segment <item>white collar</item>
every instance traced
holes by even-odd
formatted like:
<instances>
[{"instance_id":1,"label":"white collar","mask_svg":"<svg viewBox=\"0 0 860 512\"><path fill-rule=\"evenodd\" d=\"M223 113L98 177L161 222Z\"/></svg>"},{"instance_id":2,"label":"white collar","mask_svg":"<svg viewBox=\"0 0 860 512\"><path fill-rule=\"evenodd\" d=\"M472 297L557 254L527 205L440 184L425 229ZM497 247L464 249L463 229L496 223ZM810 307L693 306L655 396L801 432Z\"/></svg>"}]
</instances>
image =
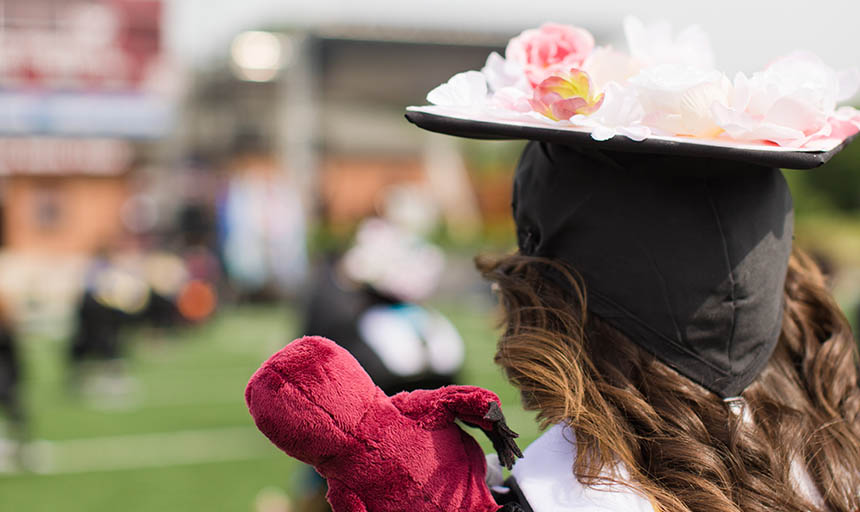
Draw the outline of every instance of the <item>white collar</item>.
<instances>
[{"instance_id":1,"label":"white collar","mask_svg":"<svg viewBox=\"0 0 860 512\"><path fill-rule=\"evenodd\" d=\"M522 492L534 512L655 512L649 501L626 486L618 485L591 487L582 485L573 475L573 465L576 455L575 435L568 426L554 425L525 449L523 459L517 462L512 472ZM619 466L616 470L620 479L626 479L628 472Z\"/></svg>"},{"instance_id":2,"label":"white collar","mask_svg":"<svg viewBox=\"0 0 860 512\"><path fill-rule=\"evenodd\" d=\"M558 424L553 426L526 448L523 459L517 462L511 472L534 512L655 512L652 504L643 496L623 485L610 485L594 487L584 486L574 477L573 466L576 456L575 435L568 426ZM820 508L825 508L824 501L809 474L797 461L793 461L791 468L792 478L798 491ZM615 469L619 479L626 480L629 474L620 463Z\"/></svg>"}]
</instances>

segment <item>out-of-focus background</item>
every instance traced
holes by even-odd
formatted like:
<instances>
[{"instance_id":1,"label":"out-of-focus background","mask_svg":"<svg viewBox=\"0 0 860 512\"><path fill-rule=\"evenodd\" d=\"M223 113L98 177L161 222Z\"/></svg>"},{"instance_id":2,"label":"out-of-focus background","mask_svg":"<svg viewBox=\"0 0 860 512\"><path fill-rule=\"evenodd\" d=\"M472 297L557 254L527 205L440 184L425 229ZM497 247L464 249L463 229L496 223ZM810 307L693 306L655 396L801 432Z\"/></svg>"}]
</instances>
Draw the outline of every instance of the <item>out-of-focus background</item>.
<instances>
[{"instance_id":1,"label":"out-of-focus background","mask_svg":"<svg viewBox=\"0 0 860 512\"><path fill-rule=\"evenodd\" d=\"M525 445L538 434L533 418L492 363L498 316L491 292L472 267L477 252L503 253L515 246L509 207L511 177L521 143L463 141L419 131L403 119L404 106L423 104L426 92L458 71L481 68L487 55L520 31L549 20L587 27L599 42L624 46L620 20L626 14L671 21L678 28L697 22L709 32L722 70L751 72L793 49L811 49L836 68L860 64L860 45L855 44L860 5L833 0L815 2L716 2L700 5L676 0L576 2L537 0L517 4L485 1L398 2L391 0L301 2L289 0L1 0L0 5L0 511L264 511L309 510L319 483L312 473L273 448L254 427L242 400L246 380L266 357L303 332L326 334L371 355L362 362L387 391L456 382L485 386L500 393L508 420ZM855 144L820 170L788 172L797 207L797 244L812 252L828 270L836 297L855 326L860 310L860 144ZM413 370L404 370L385 348L387 332L401 332L419 347L444 347L445 358L429 355Z\"/></svg>"}]
</instances>

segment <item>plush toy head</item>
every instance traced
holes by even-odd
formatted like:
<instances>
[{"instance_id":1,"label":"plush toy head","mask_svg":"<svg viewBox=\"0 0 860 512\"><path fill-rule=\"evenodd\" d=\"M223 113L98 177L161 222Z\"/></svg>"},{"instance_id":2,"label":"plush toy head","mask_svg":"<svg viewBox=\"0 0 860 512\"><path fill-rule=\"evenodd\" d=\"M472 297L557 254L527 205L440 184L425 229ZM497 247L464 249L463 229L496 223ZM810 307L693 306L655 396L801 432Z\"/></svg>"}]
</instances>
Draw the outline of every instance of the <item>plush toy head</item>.
<instances>
[{"instance_id":1,"label":"plush toy head","mask_svg":"<svg viewBox=\"0 0 860 512\"><path fill-rule=\"evenodd\" d=\"M251 379L246 390L246 401L258 427L272 442L288 454L314 466L329 483L328 498L335 512L371 510L375 512L461 510L480 512L499 510L484 481L486 469L483 452L475 441L454 423L456 418L484 429L492 439L503 463L510 465L519 452L501 414L498 397L489 391L469 386L450 386L434 390L421 390L389 397L376 387L354 358L348 352L331 341L320 337L306 337L293 342L267 360Z\"/></svg>"},{"instance_id":2,"label":"plush toy head","mask_svg":"<svg viewBox=\"0 0 860 512\"><path fill-rule=\"evenodd\" d=\"M312 465L323 459L339 455L350 443L343 433L354 431L366 412L378 398L379 390L350 354L332 342L322 338L306 338L292 343L272 356L256 373L247 387L246 398L259 429L269 437L274 444L289 454Z\"/></svg>"}]
</instances>

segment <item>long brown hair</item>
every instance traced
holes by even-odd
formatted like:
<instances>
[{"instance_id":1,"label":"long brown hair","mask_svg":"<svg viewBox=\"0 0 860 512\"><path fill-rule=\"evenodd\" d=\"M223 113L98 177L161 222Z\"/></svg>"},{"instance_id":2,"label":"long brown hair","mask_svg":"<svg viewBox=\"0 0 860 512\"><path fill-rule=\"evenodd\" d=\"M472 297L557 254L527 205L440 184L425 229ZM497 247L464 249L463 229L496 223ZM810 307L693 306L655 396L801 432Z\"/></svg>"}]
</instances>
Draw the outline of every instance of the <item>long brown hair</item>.
<instances>
[{"instance_id":1,"label":"long brown hair","mask_svg":"<svg viewBox=\"0 0 860 512\"><path fill-rule=\"evenodd\" d=\"M497 258L478 257L477 265L487 279L497 284L506 318L495 360L520 390L526 407L537 411L542 426L567 422L576 433L577 455L572 472L586 486L620 480L612 471L620 461L630 473L624 482L648 498L659 512L715 512L816 511L821 509L797 489L791 465L805 468L824 500L824 507L833 512L857 512L860 508L860 398L858 383L857 349L847 321L828 292L825 279L812 260L798 251L791 255L784 291L785 309L780 340L765 370L744 392L749 418L731 413L720 398L672 370L588 311L585 288L575 272L557 260L516 255Z\"/></svg>"}]
</instances>

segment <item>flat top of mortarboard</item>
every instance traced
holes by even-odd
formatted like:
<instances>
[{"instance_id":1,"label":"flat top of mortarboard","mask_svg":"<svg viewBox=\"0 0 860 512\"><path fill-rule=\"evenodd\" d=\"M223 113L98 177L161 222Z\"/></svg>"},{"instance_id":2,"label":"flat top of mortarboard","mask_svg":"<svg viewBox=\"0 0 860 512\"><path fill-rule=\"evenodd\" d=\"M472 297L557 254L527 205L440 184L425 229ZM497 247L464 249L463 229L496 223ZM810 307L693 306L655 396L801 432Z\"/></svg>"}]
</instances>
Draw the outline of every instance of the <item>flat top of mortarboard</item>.
<instances>
[{"instance_id":1,"label":"flat top of mortarboard","mask_svg":"<svg viewBox=\"0 0 860 512\"><path fill-rule=\"evenodd\" d=\"M542 126L535 123L515 122L510 121L504 122L485 119L472 119L434 107L409 107L405 116L410 122L423 129L433 132L465 138L488 140L531 140L614 151L649 154L660 154L739 161L769 167L777 167L791 169L813 169L826 163L855 139L858 132L840 141L834 140L822 149L788 148L772 145L742 143L729 140L713 140L666 136L652 136L641 141L632 140L622 135L616 135L604 141L593 140L590 129L573 126Z\"/></svg>"},{"instance_id":2,"label":"flat top of mortarboard","mask_svg":"<svg viewBox=\"0 0 860 512\"><path fill-rule=\"evenodd\" d=\"M812 53L796 52L781 57L749 76L739 72L732 80L713 67L714 57L706 34L693 25L675 36L667 23L648 26L633 17L623 20L629 51L618 51L608 46L596 46L593 36L584 29L551 23L525 31L509 41L504 57L494 52L480 71L459 72L426 96L431 105L407 108L407 119L422 128L441 133L477 139L523 139L638 153L670 154L741 161L766 166L803 169L819 167L851 142L860 130L860 111L850 106L837 107L838 102L851 98L860 88L860 69L834 70Z\"/></svg>"}]
</instances>

